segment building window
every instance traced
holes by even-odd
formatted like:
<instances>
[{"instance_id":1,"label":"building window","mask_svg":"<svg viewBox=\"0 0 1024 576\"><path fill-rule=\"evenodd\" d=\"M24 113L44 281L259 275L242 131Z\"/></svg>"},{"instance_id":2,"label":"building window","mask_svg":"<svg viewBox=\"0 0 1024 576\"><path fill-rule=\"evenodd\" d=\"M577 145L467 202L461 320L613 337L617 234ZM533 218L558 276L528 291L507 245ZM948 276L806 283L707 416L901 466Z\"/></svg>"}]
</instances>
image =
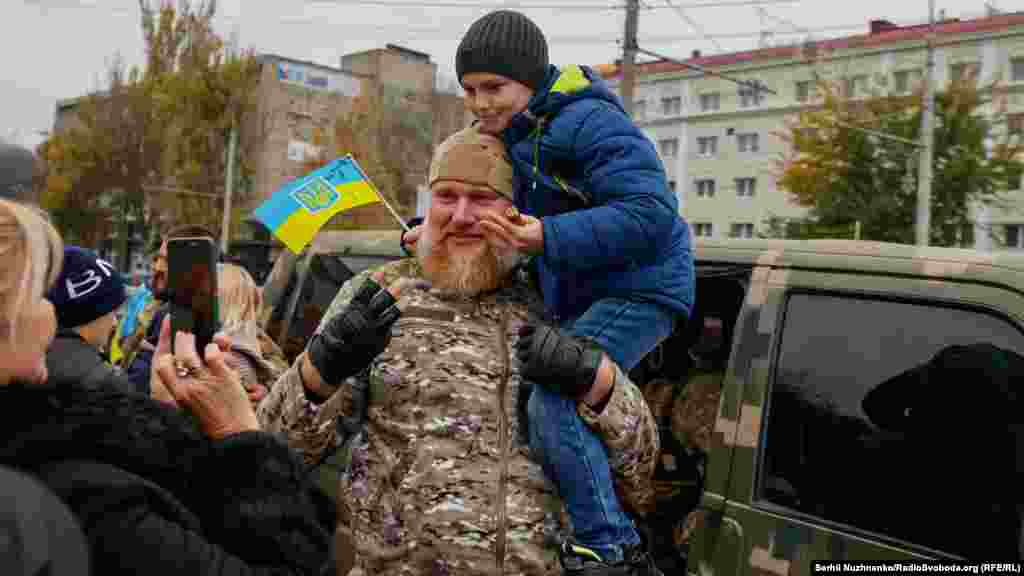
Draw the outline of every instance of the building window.
<instances>
[{"instance_id":1,"label":"building window","mask_svg":"<svg viewBox=\"0 0 1024 576\"><path fill-rule=\"evenodd\" d=\"M700 106L702 111L716 111L720 109L720 94L716 92L714 93L706 93L700 95Z\"/></svg>"},{"instance_id":2,"label":"building window","mask_svg":"<svg viewBox=\"0 0 1024 576\"><path fill-rule=\"evenodd\" d=\"M968 558L1017 554L1017 538L999 539L968 524L952 531L949 523L937 523L926 515L944 494L985 494L985 498L942 499L954 508L943 511L953 518L976 518L975 522L1009 527L1015 535L1021 523L1017 507L997 504L1018 501L1015 484L992 481L1019 468L1010 426L1016 415L1000 409L1020 388L1012 385L1005 391L988 378L979 377L968 387L958 386L944 369L931 371L924 377L912 371L948 349L952 366L959 364L956 346L984 343L1020 354L1024 351L1024 338L1018 326L1001 317L974 309L949 307L925 301L891 301L856 295L790 293L785 301L776 362L768 376L768 394L762 419L760 461L754 498L812 516L811 523L822 519ZM935 473L955 449L968 450L975 446L998 446L990 462L1004 461L1001 468L981 475L975 471ZM881 478L878 471L894 466L902 472ZM958 421L956 432L947 428L952 418ZM893 509L901 511L894 522Z\"/></svg>"},{"instance_id":3,"label":"building window","mask_svg":"<svg viewBox=\"0 0 1024 576\"><path fill-rule=\"evenodd\" d=\"M950 67L950 79L954 81L977 81L979 70L979 64L976 62L966 62L954 64Z\"/></svg>"},{"instance_id":4,"label":"building window","mask_svg":"<svg viewBox=\"0 0 1024 576\"><path fill-rule=\"evenodd\" d=\"M712 179L697 179L695 182L695 190L698 197L713 197L715 193L715 181Z\"/></svg>"},{"instance_id":5,"label":"building window","mask_svg":"<svg viewBox=\"0 0 1024 576\"><path fill-rule=\"evenodd\" d=\"M732 223L730 230L730 237L735 238L752 238L754 227L752 223Z\"/></svg>"},{"instance_id":6,"label":"building window","mask_svg":"<svg viewBox=\"0 0 1024 576\"><path fill-rule=\"evenodd\" d=\"M1024 248L1024 229L1024 225L1020 224L1009 224L1004 226L1004 246L1010 248Z\"/></svg>"},{"instance_id":7,"label":"building window","mask_svg":"<svg viewBox=\"0 0 1024 576\"><path fill-rule=\"evenodd\" d=\"M1024 57L1020 57L1011 59L1011 81L1016 82L1024 82Z\"/></svg>"},{"instance_id":8,"label":"building window","mask_svg":"<svg viewBox=\"0 0 1024 576\"><path fill-rule=\"evenodd\" d=\"M698 137L697 142L698 154L703 157L714 157L717 153L717 136L706 136L702 137Z\"/></svg>"},{"instance_id":9,"label":"building window","mask_svg":"<svg viewBox=\"0 0 1024 576\"><path fill-rule=\"evenodd\" d=\"M669 190L674 194L677 190L677 182L674 180L669 180L668 183Z\"/></svg>"},{"instance_id":10,"label":"building window","mask_svg":"<svg viewBox=\"0 0 1024 576\"><path fill-rule=\"evenodd\" d=\"M799 102L807 102L810 98L812 82L810 81L799 81L795 83L796 100Z\"/></svg>"},{"instance_id":11,"label":"building window","mask_svg":"<svg viewBox=\"0 0 1024 576\"><path fill-rule=\"evenodd\" d=\"M693 225L694 235L697 237L711 237L713 234L713 224L709 222L705 222L703 223L694 223Z\"/></svg>"},{"instance_id":12,"label":"building window","mask_svg":"<svg viewBox=\"0 0 1024 576\"><path fill-rule=\"evenodd\" d=\"M661 102L662 104L662 116L670 116L679 115L681 112L681 105L682 99L678 96L674 97L662 98Z\"/></svg>"},{"instance_id":13,"label":"building window","mask_svg":"<svg viewBox=\"0 0 1024 576\"><path fill-rule=\"evenodd\" d=\"M677 156L679 147L679 141L675 138L667 139L659 140L658 144L660 153L663 158L673 158Z\"/></svg>"},{"instance_id":14,"label":"building window","mask_svg":"<svg viewBox=\"0 0 1024 576\"><path fill-rule=\"evenodd\" d=\"M646 106L647 102L644 100L639 100L634 102L633 109L633 115L634 119L638 120L642 120L646 119Z\"/></svg>"},{"instance_id":15,"label":"building window","mask_svg":"<svg viewBox=\"0 0 1024 576\"><path fill-rule=\"evenodd\" d=\"M735 183L738 197L751 197L755 196L756 188L756 178L750 177L744 178L735 178Z\"/></svg>"},{"instance_id":16,"label":"building window","mask_svg":"<svg viewBox=\"0 0 1024 576\"><path fill-rule=\"evenodd\" d=\"M1007 114L1006 118L1007 124L1007 130L1009 134L1017 134L1019 135L1024 134L1024 113L1015 113L1011 114Z\"/></svg>"},{"instance_id":17,"label":"building window","mask_svg":"<svg viewBox=\"0 0 1024 576\"><path fill-rule=\"evenodd\" d=\"M737 135L738 148L739 152L759 152L759 135L756 133L747 133Z\"/></svg>"},{"instance_id":18,"label":"building window","mask_svg":"<svg viewBox=\"0 0 1024 576\"><path fill-rule=\"evenodd\" d=\"M893 92L897 94L907 94L914 90L920 82L922 78L922 73L920 69L914 69L912 70L902 70L894 72Z\"/></svg>"},{"instance_id":19,"label":"building window","mask_svg":"<svg viewBox=\"0 0 1024 576\"><path fill-rule=\"evenodd\" d=\"M743 85L739 90L739 102L741 108L749 108L757 106L763 101L764 96L762 92L750 86Z\"/></svg>"}]
</instances>

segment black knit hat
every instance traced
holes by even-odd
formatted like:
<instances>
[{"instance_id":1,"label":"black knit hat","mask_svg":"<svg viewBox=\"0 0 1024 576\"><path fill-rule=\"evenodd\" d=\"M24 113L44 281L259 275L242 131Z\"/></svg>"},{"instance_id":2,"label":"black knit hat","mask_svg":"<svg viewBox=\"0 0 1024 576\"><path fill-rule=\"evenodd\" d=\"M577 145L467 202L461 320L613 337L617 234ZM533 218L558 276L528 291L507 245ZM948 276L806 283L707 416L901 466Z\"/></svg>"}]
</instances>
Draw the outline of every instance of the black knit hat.
<instances>
[{"instance_id":1,"label":"black knit hat","mask_svg":"<svg viewBox=\"0 0 1024 576\"><path fill-rule=\"evenodd\" d=\"M62 269L58 278L46 296L54 306L58 324L62 328L71 328L87 324L115 310L123 304L128 297L123 279L110 263L100 259L90 250L71 245L65 246Z\"/></svg>"},{"instance_id":2,"label":"black knit hat","mask_svg":"<svg viewBox=\"0 0 1024 576\"><path fill-rule=\"evenodd\" d=\"M515 11L499 10L488 14L474 22L461 40L456 57L456 70L460 84L465 74L480 72L501 75L521 83L534 90L540 88L546 76L548 67L548 51L546 39L537 25L524 15Z\"/></svg>"}]
</instances>

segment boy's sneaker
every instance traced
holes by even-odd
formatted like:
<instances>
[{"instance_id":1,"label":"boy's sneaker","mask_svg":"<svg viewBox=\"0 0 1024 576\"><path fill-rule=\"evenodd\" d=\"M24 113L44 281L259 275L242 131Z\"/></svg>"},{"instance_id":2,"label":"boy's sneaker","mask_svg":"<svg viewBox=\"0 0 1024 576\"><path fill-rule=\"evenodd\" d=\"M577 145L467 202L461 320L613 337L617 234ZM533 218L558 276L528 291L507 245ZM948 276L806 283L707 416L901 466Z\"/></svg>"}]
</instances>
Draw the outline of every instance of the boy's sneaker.
<instances>
[{"instance_id":1,"label":"boy's sneaker","mask_svg":"<svg viewBox=\"0 0 1024 576\"><path fill-rule=\"evenodd\" d=\"M624 547L624 561L616 563L607 563L595 551L566 539L559 550L559 555L563 576L663 576L656 566L648 553L640 545Z\"/></svg>"}]
</instances>

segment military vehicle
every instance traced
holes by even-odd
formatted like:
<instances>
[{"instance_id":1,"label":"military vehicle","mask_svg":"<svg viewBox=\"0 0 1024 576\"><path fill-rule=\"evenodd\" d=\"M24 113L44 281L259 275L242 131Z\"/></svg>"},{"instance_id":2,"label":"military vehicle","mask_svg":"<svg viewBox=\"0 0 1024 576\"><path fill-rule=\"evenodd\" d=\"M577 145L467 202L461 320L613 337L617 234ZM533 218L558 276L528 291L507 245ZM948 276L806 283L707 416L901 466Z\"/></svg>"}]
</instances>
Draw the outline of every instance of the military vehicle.
<instances>
[{"instance_id":1,"label":"military vehicle","mask_svg":"<svg viewBox=\"0 0 1024 576\"><path fill-rule=\"evenodd\" d=\"M1024 355L1024 256L841 240L724 240L699 240L695 245L697 300L691 319L630 373L644 392L661 427L662 454L655 476L660 505L642 525L665 574L811 574L814 562L870 560L971 559L1020 558L1021 524L1019 487L1018 422L993 422L975 400L990 383L979 378L952 389L946 384L905 385L898 379L948 346L986 342ZM896 382L899 399L926 396L933 406L948 406L948 425L932 430L893 430L873 420L862 404L869 391ZM350 269L401 257L397 231L388 235L349 235L322 242L318 250ZM310 322L294 336L307 339L317 324ZM1015 390L1005 390L1006 402L1015 402ZM330 296L311 309L326 309Z\"/></svg>"},{"instance_id":2,"label":"military vehicle","mask_svg":"<svg viewBox=\"0 0 1024 576\"><path fill-rule=\"evenodd\" d=\"M276 340L290 361L300 353L315 330L337 291L348 279L367 268L404 257L399 244L401 230L370 231L327 231L319 233L313 242L299 256L285 249L278 256L263 285L263 294L265 314L263 321L267 333Z\"/></svg>"},{"instance_id":3,"label":"military vehicle","mask_svg":"<svg viewBox=\"0 0 1024 576\"><path fill-rule=\"evenodd\" d=\"M923 384L920 378L899 378L949 346L985 343L1024 354L1024 258L1013 255L853 241L702 241L696 246L698 338L690 349L707 350L701 339L714 337L716 325L735 327L727 338L728 356L722 377L722 394L710 439L709 456L699 506L689 514L683 528L690 574L811 574L814 561L899 560L908 565L917 560L1021 558L1019 416L1010 422L992 421L994 410L975 399L995 397L1014 403L1015 389L991 391L998 383L979 376L954 386L937 376ZM864 408L864 397L875 388L896 386L889 409L903 413L924 404L943 413L942 425L931 429L893 429Z\"/></svg>"}]
</instances>

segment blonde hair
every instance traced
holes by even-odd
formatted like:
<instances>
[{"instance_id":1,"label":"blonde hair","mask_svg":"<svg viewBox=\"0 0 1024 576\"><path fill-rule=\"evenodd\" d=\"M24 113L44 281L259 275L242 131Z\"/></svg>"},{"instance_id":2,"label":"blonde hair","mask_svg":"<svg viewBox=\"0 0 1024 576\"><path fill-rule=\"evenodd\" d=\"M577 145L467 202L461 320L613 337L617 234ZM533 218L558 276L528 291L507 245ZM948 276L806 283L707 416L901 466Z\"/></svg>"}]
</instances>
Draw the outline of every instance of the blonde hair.
<instances>
[{"instance_id":1,"label":"blonde hair","mask_svg":"<svg viewBox=\"0 0 1024 576\"><path fill-rule=\"evenodd\" d=\"M20 311L28 304L43 297L45 293L54 283L61 269L63 254L63 243L57 231L52 227L43 213L36 209L8 200L0 199L0 342L13 342L17 337L15 329Z\"/></svg>"},{"instance_id":2,"label":"blonde hair","mask_svg":"<svg viewBox=\"0 0 1024 576\"><path fill-rule=\"evenodd\" d=\"M226 328L239 324L257 322L259 314L262 308L262 293L250 274L243 267L229 263L223 263L218 265L218 283L220 318L222 325Z\"/></svg>"}]
</instances>

